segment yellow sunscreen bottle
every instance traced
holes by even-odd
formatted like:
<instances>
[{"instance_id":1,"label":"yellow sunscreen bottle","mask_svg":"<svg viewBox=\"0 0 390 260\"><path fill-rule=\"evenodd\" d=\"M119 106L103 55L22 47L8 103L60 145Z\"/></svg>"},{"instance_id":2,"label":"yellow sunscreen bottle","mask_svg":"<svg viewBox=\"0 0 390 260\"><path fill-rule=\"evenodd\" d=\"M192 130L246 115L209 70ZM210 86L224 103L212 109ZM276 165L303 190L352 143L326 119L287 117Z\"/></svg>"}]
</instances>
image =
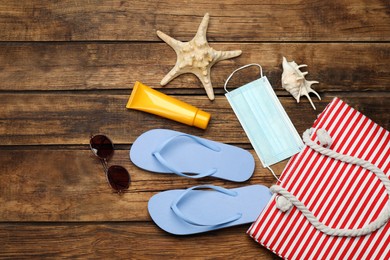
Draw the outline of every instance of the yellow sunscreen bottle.
<instances>
[{"instance_id":1,"label":"yellow sunscreen bottle","mask_svg":"<svg viewBox=\"0 0 390 260\"><path fill-rule=\"evenodd\" d=\"M206 128L210 119L210 114L177 99L166 95L143 84L137 81L134 86L133 90L126 106L126 108L139 110L161 116L172 120L203 129L207 129Z\"/></svg>"}]
</instances>

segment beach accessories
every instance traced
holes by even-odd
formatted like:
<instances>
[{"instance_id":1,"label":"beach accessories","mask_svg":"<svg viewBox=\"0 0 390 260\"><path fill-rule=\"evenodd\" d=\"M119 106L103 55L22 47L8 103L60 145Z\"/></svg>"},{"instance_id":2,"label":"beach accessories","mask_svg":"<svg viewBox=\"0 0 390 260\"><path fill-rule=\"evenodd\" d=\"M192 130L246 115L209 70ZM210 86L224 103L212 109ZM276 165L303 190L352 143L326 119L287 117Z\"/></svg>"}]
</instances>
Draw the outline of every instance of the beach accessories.
<instances>
[{"instance_id":1,"label":"beach accessories","mask_svg":"<svg viewBox=\"0 0 390 260\"><path fill-rule=\"evenodd\" d=\"M231 189L226 189L222 187L210 185L198 185L185 190L183 189L165 191L155 195L149 200L148 205L149 214L153 220L159 227L167 232L178 235L186 235L199 233L254 222L258 216L269 201L272 195L267 187L260 185L254 185Z\"/></svg>"},{"instance_id":2,"label":"beach accessories","mask_svg":"<svg viewBox=\"0 0 390 260\"><path fill-rule=\"evenodd\" d=\"M108 168L107 162L109 158L113 155L114 151L114 147L112 142L107 136L103 135L93 135L90 140L90 147L93 154L99 158L104 168L107 180L110 185L116 192L121 193L129 188L130 180L130 176L128 172L124 167L117 165L113 165Z\"/></svg>"},{"instance_id":3,"label":"beach accessories","mask_svg":"<svg viewBox=\"0 0 390 260\"><path fill-rule=\"evenodd\" d=\"M198 127L202 129L206 128L210 119L210 114L199 109L193 106L172 97L166 95L143 84L137 81L134 86L133 90L126 106L126 108L139 110L157 115L179 122L192 126Z\"/></svg>"},{"instance_id":4,"label":"beach accessories","mask_svg":"<svg viewBox=\"0 0 390 260\"><path fill-rule=\"evenodd\" d=\"M288 91L297 101L299 104L301 96L306 96L308 99L314 110L317 110L313 103L308 93L313 93L317 96L320 101L321 99L318 93L311 88L311 84L320 83L317 81L308 81L304 78L309 72L300 72L300 68L308 66L305 64L299 65L294 61L288 62L284 56L282 64L283 70L281 82L282 82L282 87Z\"/></svg>"},{"instance_id":5,"label":"beach accessories","mask_svg":"<svg viewBox=\"0 0 390 260\"><path fill-rule=\"evenodd\" d=\"M209 46L206 38L206 34L209 20L209 14L206 13L202 21L194 38L188 42L182 42L174 39L160 31L157 31L157 35L165 42L174 49L177 55L177 60L175 65L167 75L161 80L161 85L165 85L174 78L185 73L192 73L197 76L203 85L210 100L214 100L214 94L210 76L211 67L216 63L220 61L236 57L242 53L241 50L229 51L217 51Z\"/></svg>"},{"instance_id":6,"label":"beach accessories","mask_svg":"<svg viewBox=\"0 0 390 260\"><path fill-rule=\"evenodd\" d=\"M254 159L251 153L241 148L213 141L187 134L171 130L163 129L154 129L144 133L137 138L130 149L130 160L137 166L145 170L160 173L173 173L183 177L200 178L208 176L238 182L242 182L247 180L253 175L255 164Z\"/></svg>"},{"instance_id":7,"label":"beach accessories","mask_svg":"<svg viewBox=\"0 0 390 260\"><path fill-rule=\"evenodd\" d=\"M233 71L226 81L224 87L228 101L247 135L251 143L264 167L268 167L277 179L277 177L269 166L281 161L297 153L304 147L301 139L275 93L266 76L263 76L262 67L258 64L248 64ZM236 89L229 92L226 87L230 79L236 72L250 66L258 66L260 69L260 78Z\"/></svg>"}]
</instances>

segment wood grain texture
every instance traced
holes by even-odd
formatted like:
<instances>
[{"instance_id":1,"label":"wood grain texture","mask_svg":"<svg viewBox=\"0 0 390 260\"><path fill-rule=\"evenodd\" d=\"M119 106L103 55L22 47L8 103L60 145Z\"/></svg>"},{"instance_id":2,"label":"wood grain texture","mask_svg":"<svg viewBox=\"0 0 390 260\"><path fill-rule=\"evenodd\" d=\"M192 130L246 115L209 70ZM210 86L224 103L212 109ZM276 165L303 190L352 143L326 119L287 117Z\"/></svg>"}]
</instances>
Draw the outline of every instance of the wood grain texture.
<instances>
[{"instance_id":1,"label":"wood grain texture","mask_svg":"<svg viewBox=\"0 0 390 260\"><path fill-rule=\"evenodd\" d=\"M297 0L233 1L218 0L213 2L207 1L128 1L119 1L115 0L105 1L98 0L84 1L58 1L38 0L19 2L3 0L0 3L0 27L0 40L5 41L92 41L101 40L108 41L115 40L138 41L158 41L155 31L160 30L180 39L189 40L193 37L204 14L209 11L211 18L207 37L212 41L366 41L388 41L390 31L389 2L385 0L360 0L305 1Z\"/></svg>"},{"instance_id":2,"label":"wood grain texture","mask_svg":"<svg viewBox=\"0 0 390 260\"><path fill-rule=\"evenodd\" d=\"M98 43L12 43L0 44L0 90L14 91L39 90L68 90L131 89L136 81L140 81L154 88L161 88L160 81L170 70L176 62L176 56L174 52L168 45L155 43L148 44L127 42L118 44ZM242 43L220 44L211 44L216 50L229 50L240 49L244 52L240 57L218 63L211 69L211 79L216 93L223 93L223 86L226 79L232 71L240 66L250 63L260 63L263 67L264 73L269 79L275 89L281 90L282 57L286 56L289 61L294 60L299 64L307 64L308 80L317 80L321 83L314 85L315 90L320 92L329 91L390 91L390 68L388 64L390 57L390 43L315 43ZM174 89L170 92L188 94L192 93L201 94L206 94L198 79L193 74L185 74L173 80L163 89ZM230 86L242 85L258 77L258 72L255 68L242 71L232 78Z\"/></svg>"},{"instance_id":3,"label":"wood grain texture","mask_svg":"<svg viewBox=\"0 0 390 260\"><path fill-rule=\"evenodd\" d=\"M60 93L40 94L4 94L0 96L0 101L4 108L0 112L0 144L5 145L37 145L88 144L91 133L103 133L109 135L116 144L131 144L141 134L149 129L160 128L166 128L188 133L218 141L230 143L250 143L239 123L228 102L224 96L219 96L212 102L203 96L175 96L179 99L210 113L212 118L206 130L202 130L154 115L139 111L124 108L130 95L88 94L66 94ZM321 101L315 100L318 111L313 110L307 99L303 99L299 104L291 97L280 97L282 104L298 131L302 134L304 130L311 126L317 116L334 97L325 97ZM383 127L389 128L390 124L389 120L390 108L387 104L390 96L386 93L376 96L338 96L377 122L382 123Z\"/></svg>"},{"instance_id":4,"label":"wood grain texture","mask_svg":"<svg viewBox=\"0 0 390 260\"><path fill-rule=\"evenodd\" d=\"M252 184L272 185L276 181L267 169L263 169L238 121L224 96L223 85L228 75L239 66L255 62L261 64L284 107L300 134L311 125L317 116L334 97L338 97L385 128L390 130L390 26L390 2L386 0L336 0L324 1L288 0L240 1L236 0L194 1L187 0L169 1L108 0L70 1L27 0L15 1L0 0L0 259L27 259L244 259L270 260L279 258L256 243L245 233L250 225L245 225L187 237L172 236L159 229L151 220L147 211L147 202L152 195L164 190L185 188L199 184L214 184L229 188ZM154 128L167 128L239 146L250 151L256 160L256 168L253 177L245 183L234 183L210 178L195 180L169 175L151 173L138 168L130 162L128 152L135 139L144 132ZM209 102L201 85L194 75L182 75L163 87L158 84L176 62L175 52L157 37L156 30L160 30L181 41L192 39L205 12L211 13L207 36L211 46L218 50L242 49L241 57L217 63L210 72L217 99ZM124 108L136 80L211 113L212 119L207 129L202 130L139 111ZM88 142L91 133L106 133L115 143L116 153L109 163L122 165L130 172L132 181L129 192L119 196L111 191L99 162L90 152ZM299 105L280 85L282 56L300 63L307 63L308 79L320 81L313 88L320 93L322 100L313 99L318 110L314 111L305 97ZM258 78L256 67L238 73L229 84L230 89ZM279 174L286 165L286 161L274 165L274 170Z\"/></svg>"},{"instance_id":5,"label":"wood grain texture","mask_svg":"<svg viewBox=\"0 0 390 260\"><path fill-rule=\"evenodd\" d=\"M245 225L194 236L175 236L167 234L151 223L136 222L132 223L126 222L115 223L89 224L80 223L52 224L39 224L35 225L25 224L0 224L0 242L2 246L1 255L6 258L19 259L56 259L60 258L83 259L190 259L279 259L270 252L263 249L245 234L249 226Z\"/></svg>"}]
</instances>

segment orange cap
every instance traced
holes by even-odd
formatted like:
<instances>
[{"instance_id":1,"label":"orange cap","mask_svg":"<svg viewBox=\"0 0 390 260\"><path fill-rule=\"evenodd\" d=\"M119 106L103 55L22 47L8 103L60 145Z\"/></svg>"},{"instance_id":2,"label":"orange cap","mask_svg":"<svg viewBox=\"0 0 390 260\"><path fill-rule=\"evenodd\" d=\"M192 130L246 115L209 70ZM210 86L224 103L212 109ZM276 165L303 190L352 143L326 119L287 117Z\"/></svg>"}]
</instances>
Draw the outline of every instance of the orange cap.
<instances>
[{"instance_id":1,"label":"orange cap","mask_svg":"<svg viewBox=\"0 0 390 260\"><path fill-rule=\"evenodd\" d=\"M195 126L202 129L206 129L207 126L209 122L211 116L210 115L210 114L199 109L198 110L194 118L193 125L194 126Z\"/></svg>"}]
</instances>

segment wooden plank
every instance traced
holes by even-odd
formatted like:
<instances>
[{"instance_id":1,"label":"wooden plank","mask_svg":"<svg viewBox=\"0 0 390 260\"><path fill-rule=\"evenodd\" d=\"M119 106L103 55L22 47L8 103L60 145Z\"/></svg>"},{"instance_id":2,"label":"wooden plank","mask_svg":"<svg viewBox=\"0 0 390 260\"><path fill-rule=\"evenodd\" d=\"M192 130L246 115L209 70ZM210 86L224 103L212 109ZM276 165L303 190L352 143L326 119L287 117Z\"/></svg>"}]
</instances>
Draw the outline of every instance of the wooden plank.
<instances>
[{"instance_id":1,"label":"wooden plank","mask_svg":"<svg viewBox=\"0 0 390 260\"><path fill-rule=\"evenodd\" d=\"M212 232L196 236L174 236L167 234L160 230L152 223L117 223L95 224L62 224L36 225L27 223L28 224L0 224L0 241L1 247L0 258L25 259L56 259L60 258L83 259L87 258L108 259L181 259L185 258L194 259L235 259L239 258L266 260L279 259L269 251L257 244L245 233L249 226L245 225Z\"/></svg>"},{"instance_id":2,"label":"wooden plank","mask_svg":"<svg viewBox=\"0 0 390 260\"><path fill-rule=\"evenodd\" d=\"M212 15L208 31L208 38L212 41L388 41L390 36L390 29L389 2L381 0L370 0L340 1L336 0L326 1L271 0L257 1L227 1L223 0L209 1L171 1L167 0L159 1L117 1L113 0L105 1L94 0L90 1L66 1L54 2L46 0L38 0L18 2L4 0L0 2L0 41L67 41L102 40L159 41L154 31L161 30L181 40L190 40L194 35L203 16L207 11Z\"/></svg>"},{"instance_id":3,"label":"wooden plank","mask_svg":"<svg viewBox=\"0 0 390 260\"><path fill-rule=\"evenodd\" d=\"M166 128L188 133L223 142L236 143L249 143L247 138L229 104L224 96L219 96L212 102L204 96L175 96L180 100L184 101L210 113L212 118L207 129L203 130L153 115L139 111L131 110L125 108L129 95L89 94L39 93L35 94L0 94L0 102L2 106L0 113L0 145L35 145L88 144L90 133L104 133L108 135L118 144L131 144L142 133L150 129L159 128ZM366 94L362 96L338 95L346 102L388 129L390 125L389 118L390 112L388 103L389 93L381 93L376 96ZM298 131L302 134L305 129L311 126L316 117L334 97L324 95L322 101L313 99L319 111L313 110L305 97L298 105L293 97L281 97L280 100Z\"/></svg>"},{"instance_id":4,"label":"wooden plank","mask_svg":"<svg viewBox=\"0 0 390 260\"><path fill-rule=\"evenodd\" d=\"M151 43L118 43L114 44L104 43L2 43L0 47L0 90L11 91L40 90L80 90L103 89L131 89L137 80L156 88L160 88L160 81L170 70L176 62L176 56L173 50L166 44ZM240 57L220 62L213 67L211 77L215 92L223 94L223 86L226 79L232 71L240 66L254 62L259 63L263 66L264 72L276 90L281 90L282 57L286 56L288 60L294 60L300 64L304 63L308 65L308 80L317 80L321 83L314 86L318 92L341 91L390 91L390 69L387 63L390 58L390 43L258 43L254 44L250 43L211 44L216 50L229 50L240 49L244 52ZM164 87L183 94L193 93L206 94L199 80L194 75L186 74L175 79ZM259 75L255 68L242 71L233 78L230 86L241 85L250 81Z\"/></svg>"},{"instance_id":5,"label":"wooden plank","mask_svg":"<svg viewBox=\"0 0 390 260\"><path fill-rule=\"evenodd\" d=\"M161 191L172 189L182 189L201 184L207 184L211 183L229 188L253 184L261 184L269 186L277 182L267 169L263 169L260 162L253 151L251 150L256 162L255 172L251 179L244 183L234 183L213 178L205 178L201 180L179 177L174 175L153 173L140 169L130 162L128 150L117 150L114 156L110 161L109 165L121 165L127 169L131 176L131 186L127 193L120 195L113 193L106 180L102 166L89 150L65 150L53 149L45 150L43 146L39 149L25 150L1 150L0 155L0 188L0 203L1 207L0 216L0 221L38 221L42 222L77 221L150 221L147 211L147 203L151 196ZM275 172L280 173L287 162L283 161L274 167Z\"/></svg>"}]
</instances>

